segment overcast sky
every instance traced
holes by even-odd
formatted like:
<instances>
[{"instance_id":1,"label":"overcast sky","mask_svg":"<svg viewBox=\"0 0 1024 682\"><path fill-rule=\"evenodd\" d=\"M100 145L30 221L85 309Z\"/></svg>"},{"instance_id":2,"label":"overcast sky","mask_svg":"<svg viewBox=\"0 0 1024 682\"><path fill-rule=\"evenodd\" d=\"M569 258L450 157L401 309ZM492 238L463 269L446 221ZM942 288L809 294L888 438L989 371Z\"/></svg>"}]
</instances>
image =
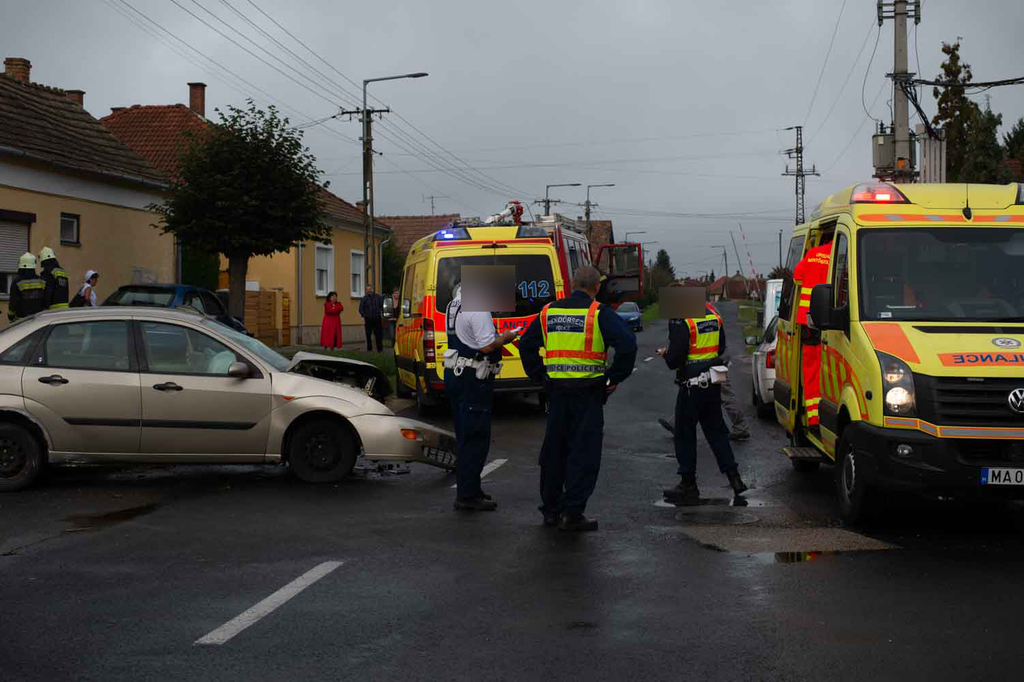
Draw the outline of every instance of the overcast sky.
<instances>
[{"instance_id":1,"label":"overcast sky","mask_svg":"<svg viewBox=\"0 0 1024 682\"><path fill-rule=\"evenodd\" d=\"M805 125L806 162L816 164L823 177L808 179L807 211L838 188L871 176L870 121L862 104L862 90L871 115L890 123L890 86L883 76L893 68L893 23L885 22L869 72L868 64L878 31L874 0L847 0L817 95L811 103L843 0L791 0L720 3L665 0L562 2L519 0L515 2L379 0L371 3L317 0L0 0L0 42L4 55L30 58L34 82L86 91L85 108L99 118L118 105L188 103L187 81L207 82L207 112L252 98L260 105L283 104L293 123L322 119L357 102L361 79L418 71L430 72L429 78L373 84L370 92L394 110L376 130L378 214L430 214L428 195L438 195L437 211L481 216L500 210L508 199L532 200L542 197L546 183L615 183L617 187L593 190L597 217L613 219L618 238L635 229L669 252L678 272L723 271L720 244L729 244L730 269L737 269L729 232L734 232L745 267L748 260L736 218L665 215L739 213L756 269L763 273L776 264L778 231L792 226L794 179L779 176L787 164L779 151L793 145L792 125ZM962 53L979 81L1024 75L1024 4L1018 0L925 0L917 40L921 74L938 75L941 42L963 37ZM354 203L360 198L358 122L341 119L310 127L305 137L337 194ZM1024 85L991 91L991 105L1009 124L1024 115ZM564 215L581 215L585 188L552 189ZM217 63L207 61L131 11L131 6ZM279 73L199 21L204 20L285 73ZM236 28L289 66L280 63L238 34ZM935 110L930 90L922 100L930 116ZM269 15L317 55L274 26ZM265 30L280 46L245 22L240 14ZM910 70L917 70L912 30Z\"/></svg>"}]
</instances>

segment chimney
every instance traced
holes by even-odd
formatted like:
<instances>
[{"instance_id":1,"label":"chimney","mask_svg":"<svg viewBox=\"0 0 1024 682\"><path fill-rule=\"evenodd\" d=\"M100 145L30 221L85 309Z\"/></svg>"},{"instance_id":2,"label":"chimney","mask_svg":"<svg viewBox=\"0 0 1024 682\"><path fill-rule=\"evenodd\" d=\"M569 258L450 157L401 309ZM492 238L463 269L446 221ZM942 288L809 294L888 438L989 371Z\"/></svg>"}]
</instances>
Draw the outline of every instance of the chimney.
<instances>
[{"instance_id":1,"label":"chimney","mask_svg":"<svg viewBox=\"0 0 1024 682\"><path fill-rule=\"evenodd\" d=\"M30 83L30 77L31 63L28 59L16 57L4 58L5 74L6 76L15 80L26 84Z\"/></svg>"},{"instance_id":2,"label":"chimney","mask_svg":"<svg viewBox=\"0 0 1024 682\"><path fill-rule=\"evenodd\" d=\"M85 91L81 90L66 90L65 93L67 99L75 103L80 107L84 107L84 99Z\"/></svg>"},{"instance_id":3,"label":"chimney","mask_svg":"<svg viewBox=\"0 0 1024 682\"><path fill-rule=\"evenodd\" d=\"M121 106L119 107L111 107L111 114L115 114L125 109L126 107Z\"/></svg>"},{"instance_id":4,"label":"chimney","mask_svg":"<svg viewBox=\"0 0 1024 682\"><path fill-rule=\"evenodd\" d=\"M206 84L198 82L188 83L189 89L189 107L192 111L205 118L205 94Z\"/></svg>"}]
</instances>

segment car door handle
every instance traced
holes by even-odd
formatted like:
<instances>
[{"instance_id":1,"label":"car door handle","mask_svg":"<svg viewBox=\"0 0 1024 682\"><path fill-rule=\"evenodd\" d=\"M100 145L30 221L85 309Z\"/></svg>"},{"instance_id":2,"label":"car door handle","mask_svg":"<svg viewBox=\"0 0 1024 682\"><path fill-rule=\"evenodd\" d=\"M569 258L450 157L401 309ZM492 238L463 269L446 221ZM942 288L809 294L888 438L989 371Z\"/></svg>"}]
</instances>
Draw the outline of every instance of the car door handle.
<instances>
[{"instance_id":1,"label":"car door handle","mask_svg":"<svg viewBox=\"0 0 1024 682\"><path fill-rule=\"evenodd\" d=\"M57 374L45 377L41 377L37 380L41 383L52 385L62 385L67 384L70 382L63 377Z\"/></svg>"},{"instance_id":2,"label":"car door handle","mask_svg":"<svg viewBox=\"0 0 1024 682\"><path fill-rule=\"evenodd\" d=\"M161 391L182 391L183 387L173 382L168 382L161 384L156 384L152 387L156 390Z\"/></svg>"}]
</instances>

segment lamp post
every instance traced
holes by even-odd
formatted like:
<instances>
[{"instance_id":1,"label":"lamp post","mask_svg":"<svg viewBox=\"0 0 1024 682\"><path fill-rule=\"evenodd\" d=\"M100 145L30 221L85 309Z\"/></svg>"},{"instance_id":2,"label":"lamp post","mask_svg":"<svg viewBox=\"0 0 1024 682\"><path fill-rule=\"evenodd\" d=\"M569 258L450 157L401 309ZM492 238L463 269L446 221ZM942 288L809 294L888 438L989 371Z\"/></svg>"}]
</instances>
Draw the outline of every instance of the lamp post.
<instances>
[{"instance_id":1,"label":"lamp post","mask_svg":"<svg viewBox=\"0 0 1024 682\"><path fill-rule=\"evenodd\" d=\"M551 201L549 198L549 189L553 187L576 187L581 186L581 183L561 183L559 184L554 184L546 185L544 205L545 205L545 215L550 215L550 205Z\"/></svg>"},{"instance_id":2,"label":"lamp post","mask_svg":"<svg viewBox=\"0 0 1024 682\"><path fill-rule=\"evenodd\" d=\"M645 234L648 232L644 231L627 231L625 234L625 241L628 242L629 240L629 235L634 234Z\"/></svg>"},{"instance_id":3,"label":"lamp post","mask_svg":"<svg viewBox=\"0 0 1024 682\"><path fill-rule=\"evenodd\" d=\"M424 72L406 74L367 79L363 80L362 98L363 140L363 197L365 217L364 244L364 269L367 273L366 281L373 287L378 269L374 267L376 252L374 245L373 207L374 195L373 188L372 157L373 153L371 123L371 113L367 106L367 86L371 83L383 81L426 77L428 74Z\"/></svg>"},{"instance_id":4,"label":"lamp post","mask_svg":"<svg viewBox=\"0 0 1024 682\"><path fill-rule=\"evenodd\" d=\"M614 187L615 183L605 183L603 184L599 184L587 185L587 192L585 204L585 216L587 231L588 243L591 238L591 203L589 198L590 190L591 188L600 187Z\"/></svg>"}]
</instances>

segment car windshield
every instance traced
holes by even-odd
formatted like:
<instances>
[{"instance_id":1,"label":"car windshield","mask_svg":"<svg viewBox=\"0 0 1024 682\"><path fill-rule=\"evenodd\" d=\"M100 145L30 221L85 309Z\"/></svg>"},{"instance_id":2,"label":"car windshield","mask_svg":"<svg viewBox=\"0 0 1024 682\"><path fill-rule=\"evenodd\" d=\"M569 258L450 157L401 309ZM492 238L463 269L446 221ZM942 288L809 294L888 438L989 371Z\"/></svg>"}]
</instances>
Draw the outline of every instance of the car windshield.
<instances>
[{"instance_id":1,"label":"car windshield","mask_svg":"<svg viewBox=\"0 0 1024 682\"><path fill-rule=\"evenodd\" d=\"M515 299L516 307L515 311L495 311L495 317L524 317L540 313L543 306L555 300L556 295L550 257L543 255L460 256L443 258L439 261L437 279L437 310L444 311L451 300L454 286L461 278L461 267L467 265L514 265L517 286Z\"/></svg>"},{"instance_id":2,"label":"car windshield","mask_svg":"<svg viewBox=\"0 0 1024 682\"><path fill-rule=\"evenodd\" d=\"M123 287L114 292L104 303L104 305L145 306L169 307L175 296L175 292L169 289L141 287Z\"/></svg>"},{"instance_id":3,"label":"car windshield","mask_svg":"<svg viewBox=\"0 0 1024 682\"><path fill-rule=\"evenodd\" d=\"M859 266L861 316L863 320L1024 322L1024 229L973 228L926 228L865 231L861 234L858 258Z\"/></svg>"},{"instance_id":4,"label":"car windshield","mask_svg":"<svg viewBox=\"0 0 1024 682\"><path fill-rule=\"evenodd\" d=\"M262 360L272 366L275 370L285 372L291 364L289 359L276 352L258 340L241 333L212 319L207 319L202 322L206 326L215 328L217 332L226 336L243 348L258 356Z\"/></svg>"},{"instance_id":5,"label":"car windshield","mask_svg":"<svg viewBox=\"0 0 1024 682\"><path fill-rule=\"evenodd\" d=\"M640 311L636 303L628 302L620 305L617 312L624 313L635 313Z\"/></svg>"}]
</instances>

